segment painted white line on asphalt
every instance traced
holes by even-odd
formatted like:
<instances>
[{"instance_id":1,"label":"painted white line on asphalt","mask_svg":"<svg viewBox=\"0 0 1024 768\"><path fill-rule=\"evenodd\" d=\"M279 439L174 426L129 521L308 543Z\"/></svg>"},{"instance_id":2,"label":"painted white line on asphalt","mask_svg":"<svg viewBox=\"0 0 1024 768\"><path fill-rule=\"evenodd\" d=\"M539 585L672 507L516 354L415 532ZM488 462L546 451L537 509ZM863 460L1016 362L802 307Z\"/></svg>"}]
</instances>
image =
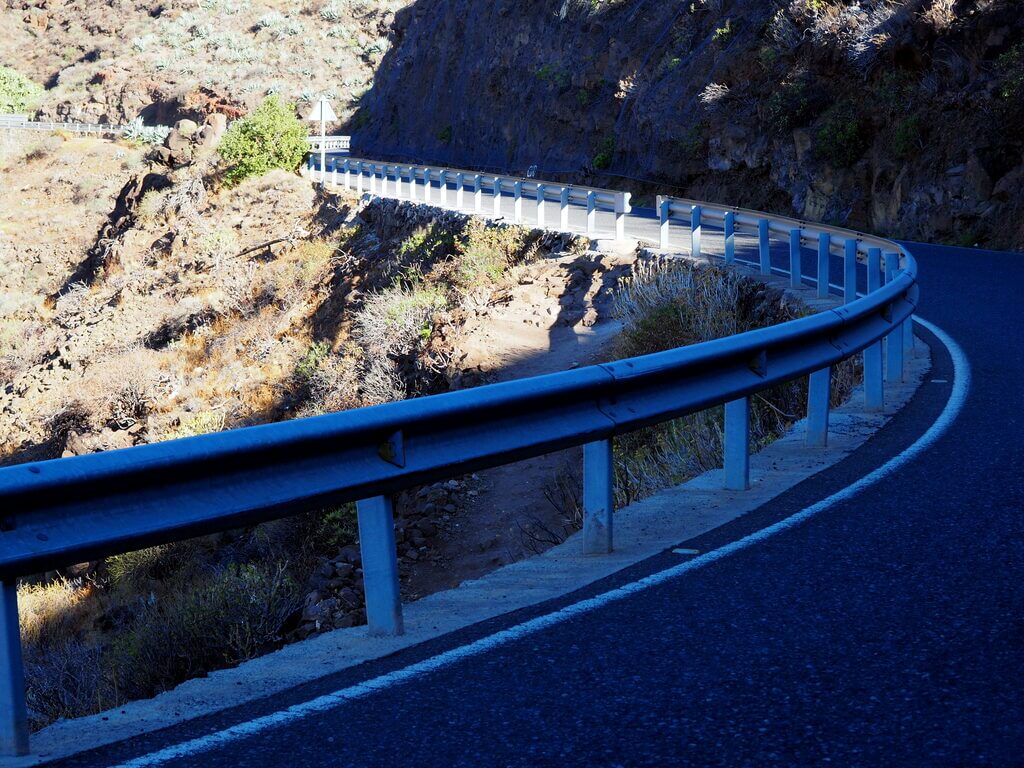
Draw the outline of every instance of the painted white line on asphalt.
<instances>
[{"instance_id":1,"label":"painted white line on asphalt","mask_svg":"<svg viewBox=\"0 0 1024 768\"><path fill-rule=\"evenodd\" d=\"M211 750L259 733L286 725L447 667L649 589L739 552L806 521L822 511L848 499L892 474L932 446L949 428L962 410L970 388L971 373L967 358L957 343L937 326L920 318L914 320L934 334L948 350L954 366L954 386L943 411L926 432L904 451L856 482L820 501L774 524L691 560L606 592L442 653L409 666L255 719L144 755L121 764L114 768L136 768L158 765Z\"/></svg>"}]
</instances>

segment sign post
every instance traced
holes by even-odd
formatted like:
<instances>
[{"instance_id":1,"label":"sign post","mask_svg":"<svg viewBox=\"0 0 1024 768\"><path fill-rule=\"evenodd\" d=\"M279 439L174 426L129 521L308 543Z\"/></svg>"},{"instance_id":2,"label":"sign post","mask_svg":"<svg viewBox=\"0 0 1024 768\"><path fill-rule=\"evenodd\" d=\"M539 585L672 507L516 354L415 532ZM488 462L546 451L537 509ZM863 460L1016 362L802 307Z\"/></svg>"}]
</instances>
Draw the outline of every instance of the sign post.
<instances>
[{"instance_id":1,"label":"sign post","mask_svg":"<svg viewBox=\"0 0 1024 768\"><path fill-rule=\"evenodd\" d=\"M337 120L337 116L325 96L321 96L306 117L306 121L319 121L320 125L320 169L321 177L320 179L322 188L326 185L326 164L325 160L326 150L326 123L329 121L333 122Z\"/></svg>"}]
</instances>

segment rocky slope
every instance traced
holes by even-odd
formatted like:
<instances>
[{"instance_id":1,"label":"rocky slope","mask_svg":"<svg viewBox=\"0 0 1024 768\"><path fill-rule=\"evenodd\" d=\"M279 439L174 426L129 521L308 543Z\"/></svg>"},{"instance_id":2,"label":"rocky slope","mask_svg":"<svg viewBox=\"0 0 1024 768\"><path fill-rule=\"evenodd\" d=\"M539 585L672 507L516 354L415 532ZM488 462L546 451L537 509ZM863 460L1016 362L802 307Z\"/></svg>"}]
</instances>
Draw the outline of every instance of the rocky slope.
<instances>
[{"instance_id":1,"label":"rocky slope","mask_svg":"<svg viewBox=\"0 0 1024 768\"><path fill-rule=\"evenodd\" d=\"M533 3L419 0L395 15L393 47L383 59L355 126L358 147L370 155L391 155L522 171L536 163L539 175L587 179L649 193L660 190L791 213L902 236L1021 247L1024 243L1018 215L1024 198L1024 115L1021 73L1024 69L1024 15L1017 0L775 0L702 0L655 4L644 0L545 0ZM650 179L646 185L620 176Z\"/></svg>"}]
</instances>

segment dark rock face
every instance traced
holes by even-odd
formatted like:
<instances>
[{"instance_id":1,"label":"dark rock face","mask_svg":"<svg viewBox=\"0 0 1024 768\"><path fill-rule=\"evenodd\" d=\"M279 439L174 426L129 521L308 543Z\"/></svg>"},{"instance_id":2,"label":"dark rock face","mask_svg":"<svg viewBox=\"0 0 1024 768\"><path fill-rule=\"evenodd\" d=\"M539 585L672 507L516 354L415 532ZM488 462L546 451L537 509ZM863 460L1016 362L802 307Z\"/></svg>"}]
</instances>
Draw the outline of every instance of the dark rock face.
<instances>
[{"instance_id":1,"label":"dark rock face","mask_svg":"<svg viewBox=\"0 0 1024 768\"><path fill-rule=\"evenodd\" d=\"M657 191L736 203L903 236L959 240L978 234L1004 246L1024 246L1021 235L995 226L1000 214L1012 217L1024 207L1014 173L1024 159L1024 126L1003 94L1011 78L1003 58L1024 46L1024 15L1012 0L984 3L917 0L899 6L868 0L823 4L737 0L718 2L654 3L644 0L471 3L466 0L417 0L396 15L392 30L393 46L381 63L361 109L348 126L360 154L524 174L534 164L539 176L632 188L636 197Z\"/></svg>"}]
</instances>

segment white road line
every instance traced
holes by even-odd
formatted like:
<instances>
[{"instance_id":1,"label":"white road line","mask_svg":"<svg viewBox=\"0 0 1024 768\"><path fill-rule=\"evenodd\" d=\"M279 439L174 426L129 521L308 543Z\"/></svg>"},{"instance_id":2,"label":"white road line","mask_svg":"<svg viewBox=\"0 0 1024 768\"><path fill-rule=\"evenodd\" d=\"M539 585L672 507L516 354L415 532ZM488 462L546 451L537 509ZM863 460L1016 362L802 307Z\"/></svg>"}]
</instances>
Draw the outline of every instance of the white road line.
<instances>
[{"instance_id":1,"label":"white road line","mask_svg":"<svg viewBox=\"0 0 1024 768\"><path fill-rule=\"evenodd\" d=\"M229 728L147 754L121 764L114 768L139 768L163 764L172 760L199 754L247 737L300 720L455 664L654 587L739 552L808 520L817 514L855 495L892 474L933 445L949 428L962 410L970 388L971 370L964 352L954 340L938 327L920 318L914 320L934 334L949 351L954 367L954 386L943 411L926 432L905 450L853 484L810 506L774 524L691 560L598 595L498 632L406 667Z\"/></svg>"}]
</instances>

